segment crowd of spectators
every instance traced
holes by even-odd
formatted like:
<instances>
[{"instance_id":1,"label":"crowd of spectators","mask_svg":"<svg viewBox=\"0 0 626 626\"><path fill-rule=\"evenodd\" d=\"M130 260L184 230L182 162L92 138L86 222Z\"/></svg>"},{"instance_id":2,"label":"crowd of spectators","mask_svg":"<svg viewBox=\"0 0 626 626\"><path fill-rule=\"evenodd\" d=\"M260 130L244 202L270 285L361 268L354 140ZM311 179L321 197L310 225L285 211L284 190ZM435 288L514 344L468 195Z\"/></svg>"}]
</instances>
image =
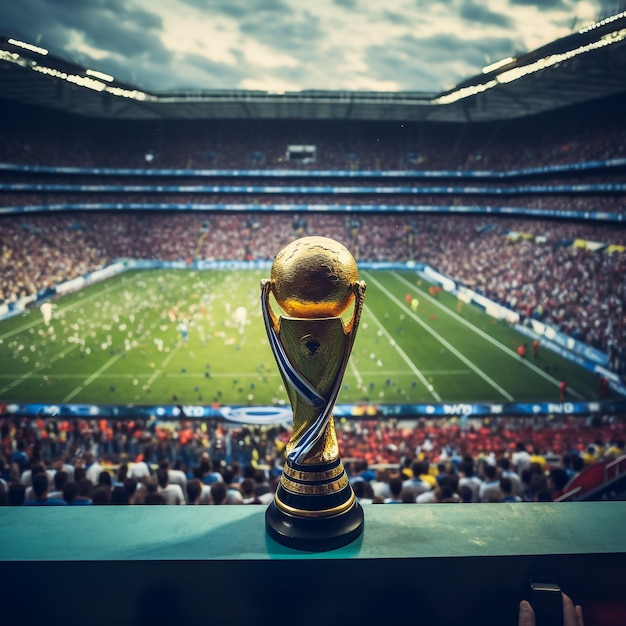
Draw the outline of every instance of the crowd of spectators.
<instances>
[{"instance_id":1,"label":"crowd of spectators","mask_svg":"<svg viewBox=\"0 0 626 626\"><path fill-rule=\"evenodd\" d=\"M626 283L626 257L623 253L609 254L567 244L577 239L614 243L607 227L595 229L579 225L515 220L510 223L508 236L503 237L500 226L487 232L473 228L473 220L463 221L443 221L437 224L423 222L416 238L416 250L429 250L422 260L441 272L483 293L492 299L518 312L521 316L535 318L552 325L559 330L596 348L607 351L611 344L623 345ZM520 234L511 238L511 232Z\"/></svg>"},{"instance_id":2,"label":"crowd of spectators","mask_svg":"<svg viewBox=\"0 0 626 626\"><path fill-rule=\"evenodd\" d=\"M142 421L64 421L21 418L0 420L0 503L33 505L138 504L269 504L281 473L284 448L291 434L288 426L236 426L218 422L182 422L176 425ZM567 486L586 466L625 455L626 424L618 418L565 418L449 420L446 424L423 419L409 422L366 420L344 421L337 427L342 456L356 494L362 503L506 502L556 500L566 492Z\"/></svg>"},{"instance_id":3,"label":"crowd of spectators","mask_svg":"<svg viewBox=\"0 0 626 626\"><path fill-rule=\"evenodd\" d=\"M342 241L360 261L415 261L424 263L527 317L538 319L594 347L607 352L612 344L623 345L626 289L626 254L575 246L575 240L625 246L626 233L623 229L586 223L458 215L444 216L411 214L261 213L229 212L85 212L4 216L0 233L0 271L4 277L0 289L0 301L14 301L102 267L120 258L192 261L196 259L237 260L272 259L277 250L299 235L323 235Z\"/></svg>"}]
</instances>

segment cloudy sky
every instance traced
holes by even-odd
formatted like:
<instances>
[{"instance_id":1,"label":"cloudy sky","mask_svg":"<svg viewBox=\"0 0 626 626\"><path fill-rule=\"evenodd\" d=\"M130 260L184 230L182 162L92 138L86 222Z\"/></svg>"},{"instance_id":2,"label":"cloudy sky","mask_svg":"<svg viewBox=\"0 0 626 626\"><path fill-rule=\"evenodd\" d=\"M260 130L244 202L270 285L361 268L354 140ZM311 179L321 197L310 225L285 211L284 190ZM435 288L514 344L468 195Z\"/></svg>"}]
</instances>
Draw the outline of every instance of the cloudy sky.
<instances>
[{"instance_id":1,"label":"cloudy sky","mask_svg":"<svg viewBox=\"0 0 626 626\"><path fill-rule=\"evenodd\" d=\"M409 91L440 92L479 72L485 65L538 47L616 11L625 3L617 0L371 0L253 0L20 0L0 2L0 33L36 43L92 69L103 71L145 90L164 90L176 88L211 89L257 89L282 92L307 89Z\"/></svg>"}]
</instances>

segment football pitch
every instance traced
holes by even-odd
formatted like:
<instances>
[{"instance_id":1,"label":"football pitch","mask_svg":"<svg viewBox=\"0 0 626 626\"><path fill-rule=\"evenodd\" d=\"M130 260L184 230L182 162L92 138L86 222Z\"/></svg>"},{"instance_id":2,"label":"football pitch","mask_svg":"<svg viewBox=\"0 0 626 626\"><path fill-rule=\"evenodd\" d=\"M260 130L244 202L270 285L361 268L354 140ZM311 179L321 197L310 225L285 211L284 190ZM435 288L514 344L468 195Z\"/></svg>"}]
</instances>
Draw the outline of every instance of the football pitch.
<instances>
[{"instance_id":1,"label":"football pitch","mask_svg":"<svg viewBox=\"0 0 626 626\"><path fill-rule=\"evenodd\" d=\"M260 280L270 275L256 270L140 270L128 272L52 301L52 318L47 325L38 306L0 323L0 400L9 403L35 403L127 404L286 405L287 397L263 327L260 305ZM534 402L559 400L559 381L566 379L568 386L567 400L597 400L596 376L541 347L536 358L531 347L524 360L517 355L517 347L528 340L504 322L492 319L478 309L441 290L437 297L429 293L429 284L412 271L361 271L359 277L367 283L365 307L338 403ZM185 338L181 322L186 324L189 335ZM418 300L412 307L406 300Z\"/></svg>"}]
</instances>

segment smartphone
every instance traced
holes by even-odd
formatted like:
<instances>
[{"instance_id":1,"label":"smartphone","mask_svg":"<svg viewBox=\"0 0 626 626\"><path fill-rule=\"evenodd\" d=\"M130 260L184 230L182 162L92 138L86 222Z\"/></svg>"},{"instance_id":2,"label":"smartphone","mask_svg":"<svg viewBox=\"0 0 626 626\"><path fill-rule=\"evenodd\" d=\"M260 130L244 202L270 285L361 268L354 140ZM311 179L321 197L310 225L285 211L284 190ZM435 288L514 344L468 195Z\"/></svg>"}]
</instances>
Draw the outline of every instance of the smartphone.
<instances>
[{"instance_id":1,"label":"smartphone","mask_svg":"<svg viewBox=\"0 0 626 626\"><path fill-rule=\"evenodd\" d=\"M563 626L564 622L563 611L563 604L561 590L560 586L550 579L533 578L529 581L532 593L532 599L531 603L535 614L535 620L536 626Z\"/></svg>"}]
</instances>

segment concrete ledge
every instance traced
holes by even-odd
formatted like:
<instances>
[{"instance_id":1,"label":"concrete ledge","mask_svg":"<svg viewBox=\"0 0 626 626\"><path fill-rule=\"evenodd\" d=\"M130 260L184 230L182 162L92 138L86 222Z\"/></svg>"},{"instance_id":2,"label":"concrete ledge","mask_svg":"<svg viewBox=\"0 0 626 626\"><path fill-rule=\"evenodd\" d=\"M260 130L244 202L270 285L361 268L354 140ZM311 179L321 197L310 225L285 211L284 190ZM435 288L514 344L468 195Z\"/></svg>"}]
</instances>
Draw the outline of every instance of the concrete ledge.
<instances>
[{"instance_id":1,"label":"concrete ledge","mask_svg":"<svg viewBox=\"0 0 626 626\"><path fill-rule=\"evenodd\" d=\"M170 506L46 507L0 507L0 561L23 560L207 560L226 559L239 560L280 559L412 558L614 553L626 553L626 502L576 503L535 504L531 503L463 505L373 505L365 507L365 530L361 539L344 548L330 552L309 554L285 548L267 537L264 528L265 506L181 507Z\"/></svg>"},{"instance_id":2,"label":"concrete ledge","mask_svg":"<svg viewBox=\"0 0 626 626\"><path fill-rule=\"evenodd\" d=\"M314 554L288 550L265 536L263 506L190 507L0 507L0 578L3 582L3 617L29 623L67 623L68 615L79 615L82 624L203 624L280 622L297 626L404 621L421 624L515 626L519 601L528 595L528 576L550 576L585 609L585 623L597 626L622 626L626 621L626 532L626 502L584 503L445 505L374 505L365 507L365 533L359 541L339 550ZM63 607L67 601L72 611L50 611L50 606Z\"/></svg>"}]
</instances>

